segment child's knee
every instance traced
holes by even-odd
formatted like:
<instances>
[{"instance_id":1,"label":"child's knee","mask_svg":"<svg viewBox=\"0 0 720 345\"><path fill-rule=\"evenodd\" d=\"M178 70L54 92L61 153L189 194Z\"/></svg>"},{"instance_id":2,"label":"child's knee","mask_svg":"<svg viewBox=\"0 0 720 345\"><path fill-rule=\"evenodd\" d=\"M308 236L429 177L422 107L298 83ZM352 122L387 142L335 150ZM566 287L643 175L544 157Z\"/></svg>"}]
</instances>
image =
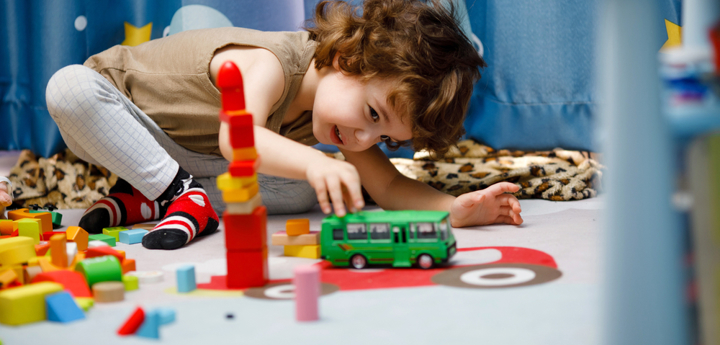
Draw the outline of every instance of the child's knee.
<instances>
[{"instance_id":1,"label":"child's knee","mask_svg":"<svg viewBox=\"0 0 720 345\"><path fill-rule=\"evenodd\" d=\"M69 118L77 121L79 117L92 114L92 112L82 111L77 111L79 107L88 102L93 96L95 88L94 81L96 72L82 65L71 65L63 68L54 73L48 83L46 90L46 99L48 110L50 114L56 122Z\"/></svg>"}]
</instances>

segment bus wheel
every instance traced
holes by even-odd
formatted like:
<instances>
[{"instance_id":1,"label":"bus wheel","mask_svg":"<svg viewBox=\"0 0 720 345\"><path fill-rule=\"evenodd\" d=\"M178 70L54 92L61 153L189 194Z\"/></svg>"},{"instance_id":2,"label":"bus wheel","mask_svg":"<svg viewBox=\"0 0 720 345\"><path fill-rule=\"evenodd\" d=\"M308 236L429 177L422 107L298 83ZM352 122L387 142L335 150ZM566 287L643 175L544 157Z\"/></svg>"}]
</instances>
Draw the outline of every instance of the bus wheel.
<instances>
[{"instance_id":1,"label":"bus wheel","mask_svg":"<svg viewBox=\"0 0 720 345\"><path fill-rule=\"evenodd\" d=\"M357 269L361 269L366 267L367 265L367 259L361 254L356 254L351 257L350 263L353 268Z\"/></svg>"},{"instance_id":2,"label":"bus wheel","mask_svg":"<svg viewBox=\"0 0 720 345\"><path fill-rule=\"evenodd\" d=\"M434 261L432 257L428 254L421 254L417 259L417 263L420 268L425 269L430 269L433 265Z\"/></svg>"}]
</instances>

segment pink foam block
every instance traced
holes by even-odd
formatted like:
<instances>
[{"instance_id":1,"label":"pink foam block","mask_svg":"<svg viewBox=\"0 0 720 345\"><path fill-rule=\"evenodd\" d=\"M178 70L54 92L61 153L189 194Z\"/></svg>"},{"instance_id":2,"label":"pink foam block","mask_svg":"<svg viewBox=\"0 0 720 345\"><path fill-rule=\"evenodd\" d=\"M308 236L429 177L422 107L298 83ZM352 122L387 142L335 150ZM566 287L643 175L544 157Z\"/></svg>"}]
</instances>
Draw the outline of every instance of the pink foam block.
<instances>
[{"instance_id":1,"label":"pink foam block","mask_svg":"<svg viewBox=\"0 0 720 345\"><path fill-rule=\"evenodd\" d=\"M294 268L294 278L293 282L295 287L296 317L296 321L315 321L319 319L318 306L318 301L320 294L320 267L315 265L310 266L299 266Z\"/></svg>"}]
</instances>

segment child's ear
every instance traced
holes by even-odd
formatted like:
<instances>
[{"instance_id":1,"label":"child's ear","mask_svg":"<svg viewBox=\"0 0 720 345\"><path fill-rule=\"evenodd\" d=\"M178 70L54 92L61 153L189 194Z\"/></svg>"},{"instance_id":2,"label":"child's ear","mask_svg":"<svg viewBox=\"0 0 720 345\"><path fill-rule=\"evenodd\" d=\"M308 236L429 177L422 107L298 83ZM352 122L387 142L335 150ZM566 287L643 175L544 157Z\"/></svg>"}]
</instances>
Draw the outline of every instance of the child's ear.
<instances>
[{"instance_id":1,"label":"child's ear","mask_svg":"<svg viewBox=\"0 0 720 345\"><path fill-rule=\"evenodd\" d=\"M332 61L332 67L338 71L342 71L341 70L339 66L339 61L340 53L338 52L336 52Z\"/></svg>"}]
</instances>

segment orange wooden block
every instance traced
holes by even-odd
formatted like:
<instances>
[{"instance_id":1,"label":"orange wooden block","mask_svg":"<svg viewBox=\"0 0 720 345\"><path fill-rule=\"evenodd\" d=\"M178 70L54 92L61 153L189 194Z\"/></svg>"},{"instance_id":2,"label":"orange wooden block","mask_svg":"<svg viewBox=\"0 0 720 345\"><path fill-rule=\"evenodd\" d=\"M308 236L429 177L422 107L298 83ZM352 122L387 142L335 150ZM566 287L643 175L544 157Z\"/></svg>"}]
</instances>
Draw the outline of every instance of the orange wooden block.
<instances>
[{"instance_id":1,"label":"orange wooden block","mask_svg":"<svg viewBox=\"0 0 720 345\"><path fill-rule=\"evenodd\" d=\"M249 160L253 161L257 159L257 151L255 147L247 147L243 148L237 148L233 149L233 161L244 161Z\"/></svg>"},{"instance_id":2,"label":"orange wooden block","mask_svg":"<svg viewBox=\"0 0 720 345\"><path fill-rule=\"evenodd\" d=\"M12 269L7 269L5 270L0 272L0 287L3 288L7 287L9 284L18 279L17 273Z\"/></svg>"},{"instance_id":3,"label":"orange wooden block","mask_svg":"<svg viewBox=\"0 0 720 345\"><path fill-rule=\"evenodd\" d=\"M136 263L134 259L127 259L127 258L123 260L121 265L122 267L122 273L125 274L131 271L135 271L136 269Z\"/></svg>"},{"instance_id":4,"label":"orange wooden block","mask_svg":"<svg viewBox=\"0 0 720 345\"><path fill-rule=\"evenodd\" d=\"M68 259L67 255L66 244L66 234L56 234L51 237L50 241L52 264L59 267L63 267L67 266Z\"/></svg>"},{"instance_id":5,"label":"orange wooden block","mask_svg":"<svg viewBox=\"0 0 720 345\"><path fill-rule=\"evenodd\" d=\"M83 251L87 250L88 245L89 235L85 230L78 226L71 226L67 228L66 233L67 240L72 241L76 243L79 251Z\"/></svg>"},{"instance_id":6,"label":"orange wooden block","mask_svg":"<svg viewBox=\"0 0 720 345\"><path fill-rule=\"evenodd\" d=\"M35 219L39 219L41 223L41 229L40 233L48 232L53 230L52 218L52 214L44 212L42 213L29 213L27 207L22 209L14 210L8 212L8 218L13 220L17 220L25 218Z\"/></svg>"},{"instance_id":7,"label":"orange wooden block","mask_svg":"<svg viewBox=\"0 0 720 345\"><path fill-rule=\"evenodd\" d=\"M125 251L121 250L115 249L121 256L123 260L124 259L126 258L126 254Z\"/></svg>"},{"instance_id":8,"label":"orange wooden block","mask_svg":"<svg viewBox=\"0 0 720 345\"><path fill-rule=\"evenodd\" d=\"M44 243L38 244L34 246L37 256L44 256L46 253L50 248L50 243L46 243L48 242Z\"/></svg>"},{"instance_id":9,"label":"orange wooden block","mask_svg":"<svg viewBox=\"0 0 720 345\"><path fill-rule=\"evenodd\" d=\"M8 236L12 235L13 231L19 230L18 229L18 224L13 221L14 220L8 219L1 219L0 222L0 235Z\"/></svg>"},{"instance_id":10,"label":"orange wooden block","mask_svg":"<svg viewBox=\"0 0 720 345\"><path fill-rule=\"evenodd\" d=\"M286 221L286 232L288 236L296 236L310 233L309 226L309 219L304 218L302 219L290 219Z\"/></svg>"},{"instance_id":11,"label":"orange wooden block","mask_svg":"<svg viewBox=\"0 0 720 345\"><path fill-rule=\"evenodd\" d=\"M227 190L222 192L223 201L227 203L237 203L246 202L253 198L259 191L259 184L254 184L246 188L231 190Z\"/></svg>"}]
</instances>

